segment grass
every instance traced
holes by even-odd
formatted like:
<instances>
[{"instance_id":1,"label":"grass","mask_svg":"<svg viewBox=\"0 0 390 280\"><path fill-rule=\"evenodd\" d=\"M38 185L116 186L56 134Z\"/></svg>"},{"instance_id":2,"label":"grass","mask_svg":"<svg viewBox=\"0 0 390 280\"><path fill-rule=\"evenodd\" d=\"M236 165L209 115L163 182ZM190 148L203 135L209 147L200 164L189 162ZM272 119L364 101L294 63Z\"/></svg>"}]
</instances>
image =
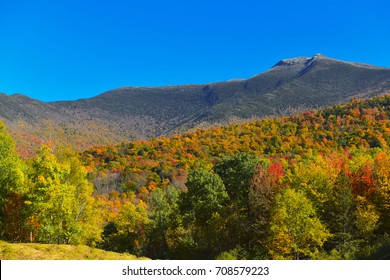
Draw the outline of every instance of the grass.
<instances>
[{"instance_id":1,"label":"grass","mask_svg":"<svg viewBox=\"0 0 390 280\"><path fill-rule=\"evenodd\" d=\"M26 243L8 243L0 240L0 260L147 260L143 257L139 258L133 255L125 253L117 253L89 247L84 245L60 245L48 244Z\"/></svg>"}]
</instances>

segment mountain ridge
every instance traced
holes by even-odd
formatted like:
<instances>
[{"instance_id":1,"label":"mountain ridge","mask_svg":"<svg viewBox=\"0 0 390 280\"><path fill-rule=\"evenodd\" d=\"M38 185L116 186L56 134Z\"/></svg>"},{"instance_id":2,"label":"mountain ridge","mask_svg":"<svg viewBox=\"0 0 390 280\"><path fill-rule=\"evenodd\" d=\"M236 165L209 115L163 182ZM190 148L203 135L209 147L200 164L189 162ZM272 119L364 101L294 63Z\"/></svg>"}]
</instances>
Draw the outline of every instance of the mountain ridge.
<instances>
[{"instance_id":1,"label":"mountain ridge","mask_svg":"<svg viewBox=\"0 0 390 280\"><path fill-rule=\"evenodd\" d=\"M268 70L250 78L202 84L175 85L152 87L128 86L110 90L93 97L70 101L43 102L20 94L9 95L0 95L0 117L6 124L17 139L18 147L25 146L32 136L37 145L50 141L63 145L76 145L80 150L95 145L109 144L138 139L145 139L184 132L193 128L223 124L232 120L242 120L273 115L283 115L303 110L339 104L355 98L366 98L390 93L390 68L379 67L360 63L343 61L317 54L312 57L298 57L281 60ZM30 145L30 150L35 145Z\"/></svg>"}]
</instances>

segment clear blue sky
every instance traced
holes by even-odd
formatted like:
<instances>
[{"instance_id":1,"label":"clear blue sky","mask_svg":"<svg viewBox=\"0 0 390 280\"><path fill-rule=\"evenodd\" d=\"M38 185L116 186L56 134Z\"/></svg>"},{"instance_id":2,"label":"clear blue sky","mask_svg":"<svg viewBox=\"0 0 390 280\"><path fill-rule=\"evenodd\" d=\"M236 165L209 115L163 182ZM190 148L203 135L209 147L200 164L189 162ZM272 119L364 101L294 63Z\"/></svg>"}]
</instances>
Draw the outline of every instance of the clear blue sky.
<instances>
[{"instance_id":1,"label":"clear blue sky","mask_svg":"<svg viewBox=\"0 0 390 280\"><path fill-rule=\"evenodd\" d=\"M240 78L247 78L267 70L281 59L299 56L311 56L317 53L339 59L390 67L390 0L353 1L333 0L326 1L278 0L196 1L98 0L36 0L32 1L0 0L0 91L9 94L20 93L45 101L78 99L95 96L107 90L123 86L147 86L204 83Z\"/></svg>"}]
</instances>

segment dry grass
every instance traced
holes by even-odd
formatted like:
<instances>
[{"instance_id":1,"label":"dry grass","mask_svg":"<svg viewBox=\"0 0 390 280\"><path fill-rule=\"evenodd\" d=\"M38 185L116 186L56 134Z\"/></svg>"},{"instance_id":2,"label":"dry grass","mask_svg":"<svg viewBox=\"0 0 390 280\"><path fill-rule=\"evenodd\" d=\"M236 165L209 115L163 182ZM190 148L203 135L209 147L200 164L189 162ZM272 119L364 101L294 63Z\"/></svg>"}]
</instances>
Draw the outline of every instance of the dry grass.
<instances>
[{"instance_id":1,"label":"dry grass","mask_svg":"<svg viewBox=\"0 0 390 280\"><path fill-rule=\"evenodd\" d=\"M124 254L106 251L89 247L84 245L60 245L48 244L26 243L8 243L0 240L0 260L127 260L148 259L146 258L139 258L133 255L124 253Z\"/></svg>"}]
</instances>

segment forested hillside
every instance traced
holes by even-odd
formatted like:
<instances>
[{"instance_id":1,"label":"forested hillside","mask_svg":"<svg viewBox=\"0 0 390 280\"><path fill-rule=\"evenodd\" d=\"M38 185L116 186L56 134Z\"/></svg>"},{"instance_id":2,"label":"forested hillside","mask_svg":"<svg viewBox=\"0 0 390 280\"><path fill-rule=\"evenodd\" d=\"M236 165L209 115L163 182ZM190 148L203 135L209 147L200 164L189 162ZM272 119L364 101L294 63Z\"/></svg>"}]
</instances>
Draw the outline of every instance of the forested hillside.
<instances>
[{"instance_id":1,"label":"forested hillside","mask_svg":"<svg viewBox=\"0 0 390 280\"><path fill-rule=\"evenodd\" d=\"M219 124L223 125L271 116L289 115L307 110L348 102L354 98L366 98L383 95L390 92L390 69L337 60L318 54L311 57L303 57L281 60L268 70L251 78L204 84L151 87L124 87L108 91L95 97L72 101L42 102L20 94L10 95L0 94L0 119L4 121L16 141L19 153L24 157L33 157L41 144L53 143L82 151L98 145L117 144L122 142L163 136L167 137L185 132L190 129L214 127Z\"/></svg>"},{"instance_id":2,"label":"forested hillside","mask_svg":"<svg viewBox=\"0 0 390 280\"><path fill-rule=\"evenodd\" d=\"M372 259L389 258L390 208L390 95L364 101L356 100L347 104L320 110L314 110L289 117L269 118L259 121L196 131L178 136L125 143L120 145L95 147L79 155L69 150L59 150L52 147L43 147L35 158L25 161L19 159L14 150L14 143L3 127L0 132L1 140L1 238L9 241L72 244L87 244L108 250L165 259Z\"/></svg>"}]
</instances>

